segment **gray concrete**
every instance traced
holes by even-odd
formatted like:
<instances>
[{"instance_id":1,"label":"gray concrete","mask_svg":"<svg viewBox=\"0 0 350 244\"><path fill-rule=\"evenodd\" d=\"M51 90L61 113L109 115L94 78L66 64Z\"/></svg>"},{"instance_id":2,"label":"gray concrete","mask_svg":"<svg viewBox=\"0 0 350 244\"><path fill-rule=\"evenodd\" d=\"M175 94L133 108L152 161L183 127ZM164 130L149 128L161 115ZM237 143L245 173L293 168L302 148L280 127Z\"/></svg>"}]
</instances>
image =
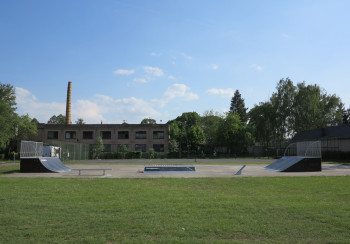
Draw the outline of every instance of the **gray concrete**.
<instances>
[{"instance_id":1,"label":"gray concrete","mask_svg":"<svg viewBox=\"0 0 350 244\"><path fill-rule=\"evenodd\" d=\"M276 159L254 158L215 158L209 159L198 158L196 159L112 159L108 160L104 159L100 160L95 160L69 161L64 163L71 164L110 164L108 163L115 164L126 164L130 163L135 164L135 163L144 164L157 164L161 163L168 164L175 163L173 164L180 163L192 164L199 163L220 163L224 164L228 163L232 164L233 163L244 163L248 162L265 163L272 163Z\"/></svg>"},{"instance_id":2,"label":"gray concrete","mask_svg":"<svg viewBox=\"0 0 350 244\"><path fill-rule=\"evenodd\" d=\"M235 175L244 164L241 159L242 163L232 164L196 164L192 162L188 162L196 167L196 173L143 173L144 164L137 165L133 164L120 164L122 163L114 164L99 163L89 164L67 164L68 167L75 169L90 169L90 170L82 172L82 176L78 176L78 171L74 171L62 173L16 173L3 175L2 177L40 177L44 178L49 177L61 178L74 177L78 177L82 178L86 177L107 178L160 178L164 177L171 178L194 178L217 177L231 177L235 178L244 177L279 177L302 176L350 176L350 166L346 165L324 164L322 165L323 169L321 172L275 172L267 171L262 169L269 164L249 164L242 170L241 175ZM101 176L101 170L95 171L91 169L102 169L100 168L110 169L112 170L107 171L105 176ZM159 163L165 163L164 161Z\"/></svg>"}]
</instances>

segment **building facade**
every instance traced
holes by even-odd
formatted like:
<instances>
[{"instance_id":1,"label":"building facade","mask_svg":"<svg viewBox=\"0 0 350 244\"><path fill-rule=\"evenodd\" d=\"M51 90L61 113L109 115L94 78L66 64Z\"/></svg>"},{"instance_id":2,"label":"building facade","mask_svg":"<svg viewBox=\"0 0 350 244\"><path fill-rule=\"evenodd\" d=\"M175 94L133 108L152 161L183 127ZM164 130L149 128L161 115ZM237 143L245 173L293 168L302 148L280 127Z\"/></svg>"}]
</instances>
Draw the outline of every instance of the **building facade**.
<instances>
[{"instance_id":1,"label":"building facade","mask_svg":"<svg viewBox=\"0 0 350 244\"><path fill-rule=\"evenodd\" d=\"M45 142L43 143L51 144L55 141L78 143L93 145L96 141L96 138L100 136L103 141L105 152L115 152L119 150L122 145L124 145L131 151L138 151L147 152L152 149L159 153L167 153L169 150L169 126L165 124L89 124L77 125L79 124L67 124L63 125L53 124L38 124L38 133L35 140Z\"/></svg>"}]
</instances>

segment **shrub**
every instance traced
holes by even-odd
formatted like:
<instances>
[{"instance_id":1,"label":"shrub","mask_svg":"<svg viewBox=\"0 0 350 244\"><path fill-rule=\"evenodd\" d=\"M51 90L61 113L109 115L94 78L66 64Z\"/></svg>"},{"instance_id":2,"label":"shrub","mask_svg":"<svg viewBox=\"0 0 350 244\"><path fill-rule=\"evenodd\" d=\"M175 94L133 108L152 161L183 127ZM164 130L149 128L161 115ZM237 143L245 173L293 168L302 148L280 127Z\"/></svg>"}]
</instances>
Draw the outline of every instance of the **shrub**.
<instances>
[{"instance_id":1,"label":"shrub","mask_svg":"<svg viewBox=\"0 0 350 244\"><path fill-rule=\"evenodd\" d=\"M125 159L126 155L126 153L124 152L117 152L116 155L116 159Z\"/></svg>"},{"instance_id":2,"label":"shrub","mask_svg":"<svg viewBox=\"0 0 350 244\"><path fill-rule=\"evenodd\" d=\"M148 154L148 158L151 159L157 158L158 154L159 153L155 152L155 151L152 147L150 150L149 148Z\"/></svg>"},{"instance_id":3,"label":"shrub","mask_svg":"<svg viewBox=\"0 0 350 244\"><path fill-rule=\"evenodd\" d=\"M125 158L130 159L140 159L142 156L142 152L140 151L129 151L128 153L127 151Z\"/></svg>"}]
</instances>

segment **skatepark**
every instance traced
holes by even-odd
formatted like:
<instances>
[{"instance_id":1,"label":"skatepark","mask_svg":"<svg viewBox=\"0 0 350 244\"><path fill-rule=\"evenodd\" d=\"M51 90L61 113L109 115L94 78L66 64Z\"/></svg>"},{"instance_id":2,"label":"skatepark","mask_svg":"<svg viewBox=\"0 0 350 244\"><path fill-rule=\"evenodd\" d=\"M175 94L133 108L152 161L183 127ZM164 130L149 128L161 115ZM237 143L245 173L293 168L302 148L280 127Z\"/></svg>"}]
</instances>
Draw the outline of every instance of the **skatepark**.
<instances>
[{"instance_id":1,"label":"skatepark","mask_svg":"<svg viewBox=\"0 0 350 244\"><path fill-rule=\"evenodd\" d=\"M280 177L325 176L343 176L350 175L350 166L346 165L322 163L322 171L314 172L276 172L263 169L271 163L274 159L254 159L204 159L195 161L194 159L183 159L177 160L173 159L161 160L160 159L151 161L147 160L106 160L102 161L96 160L73 162L69 162L65 165L71 169L71 171L52 173L49 172L45 173L40 172L24 173L17 172L10 174L3 175L2 177L31 177L54 178L77 177L108 178L161 178L165 177L170 178L183 178L228 177ZM145 165L174 164L185 164L195 165L196 171L192 173L171 172L163 173L143 173ZM247 166L242 170L240 175L235 174L245 165ZM107 169L104 175L102 169ZM81 169L80 175L77 169Z\"/></svg>"},{"instance_id":2,"label":"skatepark","mask_svg":"<svg viewBox=\"0 0 350 244\"><path fill-rule=\"evenodd\" d=\"M308 176L341 176L350 175L350 165L343 165L322 163L320 145L319 141L306 144L291 145L289 149L294 146L297 151L297 155L291 156L287 155L287 149L284 157L277 159L243 158L233 159L221 159L217 158L211 159L146 159L102 160L94 160L68 161L64 165L58 157L43 157L43 144L35 142L28 142L22 141L22 155L20 163L20 172L6 175L6 177L53 177L57 178L64 177L93 177L116 178L192 178L215 177L273 177Z\"/></svg>"}]
</instances>

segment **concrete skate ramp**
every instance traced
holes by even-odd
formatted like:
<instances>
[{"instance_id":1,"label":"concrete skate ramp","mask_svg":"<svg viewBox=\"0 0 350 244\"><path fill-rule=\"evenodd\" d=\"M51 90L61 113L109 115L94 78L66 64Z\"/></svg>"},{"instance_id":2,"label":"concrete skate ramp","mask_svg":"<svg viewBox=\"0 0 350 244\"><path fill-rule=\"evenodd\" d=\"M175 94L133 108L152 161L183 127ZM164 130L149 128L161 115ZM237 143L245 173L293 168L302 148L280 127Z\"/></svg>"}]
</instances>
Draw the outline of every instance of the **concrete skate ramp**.
<instances>
[{"instance_id":1,"label":"concrete skate ramp","mask_svg":"<svg viewBox=\"0 0 350 244\"><path fill-rule=\"evenodd\" d=\"M73 169L71 169L67 167L61 162L59 158L53 157L34 157L32 158L21 158L20 163L20 172L55 172L59 173L71 171Z\"/></svg>"},{"instance_id":2,"label":"concrete skate ramp","mask_svg":"<svg viewBox=\"0 0 350 244\"><path fill-rule=\"evenodd\" d=\"M266 170L280 172L309 172L322 171L321 162L321 158L304 157L296 156L294 157L283 157L277 160L264 168Z\"/></svg>"}]
</instances>

